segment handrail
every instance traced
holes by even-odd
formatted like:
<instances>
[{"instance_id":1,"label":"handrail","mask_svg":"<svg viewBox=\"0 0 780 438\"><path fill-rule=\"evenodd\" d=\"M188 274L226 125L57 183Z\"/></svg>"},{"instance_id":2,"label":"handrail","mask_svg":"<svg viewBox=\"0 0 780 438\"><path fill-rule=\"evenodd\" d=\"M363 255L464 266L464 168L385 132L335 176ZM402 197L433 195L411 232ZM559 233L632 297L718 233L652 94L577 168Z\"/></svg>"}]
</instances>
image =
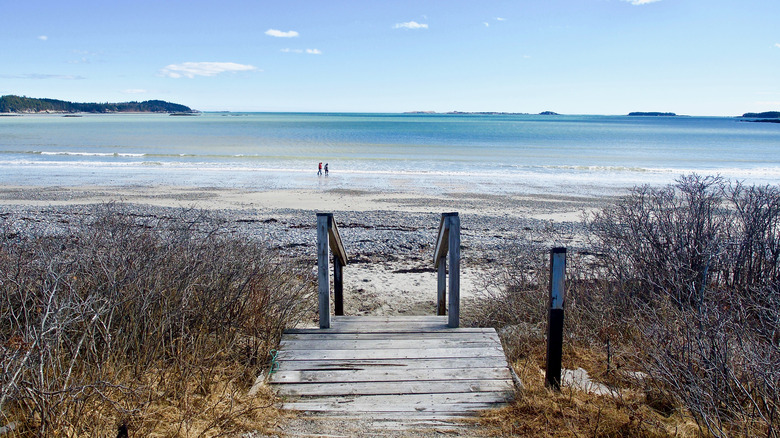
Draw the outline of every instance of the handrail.
<instances>
[{"instance_id":1,"label":"handrail","mask_svg":"<svg viewBox=\"0 0 780 438\"><path fill-rule=\"evenodd\" d=\"M346 266L348 263L348 257L345 249L342 242L335 220L334 221L332 213L328 213L329 217L329 225L328 229L329 233L329 241L334 257L339 257L342 266Z\"/></svg>"},{"instance_id":2,"label":"handrail","mask_svg":"<svg viewBox=\"0 0 780 438\"><path fill-rule=\"evenodd\" d=\"M453 211L452 213L443 213L440 222L437 234L437 241L434 253L434 267L438 268L439 261L446 256L448 249L448 239L449 235L447 232L449 227L447 221L447 217L456 216L459 214Z\"/></svg>"},{"instance_id":3,"label":"handrail","mask_svg":"<svg viewBox=\"0 0 780 438\"><path fill-rule=\"evenodd\" d=\"M460 220L457 212L443 213L440 222L434 254L434 266L438 271L437 294L437 315L443 315L447 313L446 305L447 273L447 257L449 253L449 304L448 327L455 328L459 327L459 323L460 257Z\"/></svg>"},{"instance_id":4,"label":"handrail","mask_svg":"<svg viewBox=\"0 0 780 438\"><path fill-rule=\"evenodd\" d=\"M339 233L332 213L317 213L317 243L318 265L318 285L320 328L330 328L330 289L329 266L329 246L333 254L334 276L334 314L343 316L343 267L348 264L348 257Z\"/></svg>"}]
</instances>

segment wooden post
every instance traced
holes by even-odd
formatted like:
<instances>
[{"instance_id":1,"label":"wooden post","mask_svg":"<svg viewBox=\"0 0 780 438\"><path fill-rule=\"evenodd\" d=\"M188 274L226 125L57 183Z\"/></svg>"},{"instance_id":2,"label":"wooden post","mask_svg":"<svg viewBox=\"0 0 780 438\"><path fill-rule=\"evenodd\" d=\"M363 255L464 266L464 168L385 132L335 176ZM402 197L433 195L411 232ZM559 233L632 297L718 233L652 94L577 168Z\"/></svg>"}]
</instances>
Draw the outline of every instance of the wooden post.
<instances>
[{"instance_id":1,"label":"wooden post","mask_svg":"<svg viewBox=\"0 0 780 438\"><path fill-rule=\"evenodd\" d=\"M333 258L334 280L334 314L338 316L344 316L343 303L343 267L340 258L335 254Z\"/></svg>"},{"instance_id":2,"label":"wooden post","mask_svg":"<svg viewBox=\"0 0 780 438\"><path fill-rule=\"evenodd\" d=\"M329 248L328 243L329 237L328 235L329 223L332 219L332 215L325 213L317 213L317 245L318 267L318 285L319 307L319 316L320 328L330 328L330 306L329 302L330 294L329 269Z\"/></svg>"},{"instance_id":3,"label":"wooden post","mask_svg":"<svg viewBox=\"0 0 780 438\"><path fill-rule=\"evenodd\" d=\"M448 321L448 328L459 328L459 294L460 280L459 276L460 266L460 222L458 214L455 213L447 218L449 225L449 298Z\"/></svg>"},{"instance_id":4,"label":"wooden post","mask_svg":"<svg viewBox=\"0 0 780 438\"><path fill-rule=\"evenodd\" d=\"M550 255L550 294L548 323L547 344L546 386L560 391L562 361L563 328L564 322L565 284L566 254L566 248L558 247L552 249Z\"/></svg>"},{"instance_id":5,"label":"wooden post","mask_svg":"<svg viewBox=\"0 0 780 438\"><path fill-rule=\"evenodd\" d=\"M438 267L437 296L437 315L441 316L446 315L446 257L442 257L438 259Z\"/></svg>"}]
</instances>

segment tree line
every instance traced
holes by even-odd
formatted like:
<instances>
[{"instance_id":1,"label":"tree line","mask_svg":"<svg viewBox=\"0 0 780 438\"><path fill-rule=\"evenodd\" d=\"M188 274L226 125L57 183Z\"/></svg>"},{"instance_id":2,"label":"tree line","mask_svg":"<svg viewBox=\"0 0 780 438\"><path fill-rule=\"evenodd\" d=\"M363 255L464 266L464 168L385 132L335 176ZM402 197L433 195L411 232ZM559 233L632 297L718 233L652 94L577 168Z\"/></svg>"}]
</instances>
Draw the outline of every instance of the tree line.
<instances>
[{"instance_id":1,"label":"tree line","mask_svg":"<svg viewBox=\"0 0 780 438\"><path fill-rule=\"evenodd\" d=\"M150 100L141 102L103 103L82 103L51 99L30 98L23 96L8 95L0 97L0 113L30 113L49 112L76 113L80 112L89 113L143 112L162 113L192 112L192 109L186 106L159 100Z\"/></svg>"}]
</instances>

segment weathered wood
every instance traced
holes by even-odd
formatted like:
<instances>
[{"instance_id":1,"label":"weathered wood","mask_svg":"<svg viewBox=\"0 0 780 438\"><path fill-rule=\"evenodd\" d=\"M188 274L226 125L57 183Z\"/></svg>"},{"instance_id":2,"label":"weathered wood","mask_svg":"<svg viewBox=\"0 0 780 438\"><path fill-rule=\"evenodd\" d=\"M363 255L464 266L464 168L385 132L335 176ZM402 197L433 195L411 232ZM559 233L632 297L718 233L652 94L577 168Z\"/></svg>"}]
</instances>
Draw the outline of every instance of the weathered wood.
<instances>
[{"instance_id":1,"label":"weathered wood","mask_svg":"<svg viewBox=\"0 0 780 438\"><path fill-rule=\"evenodd\" d=\"M334 256L338 258L342 266L346 266L348 263L348 257L335 221L332 213L327 213L330 217L328 225L328 233L330 245Z\"/></svg>"},{"instance_id":2,"label":"weathered wood","mask_svg":"<svg viewBox=\"0 0 780 438\"><path fill-rule=\"evenodd\" d=\"M448 218L449 222L449 288L448 327L455 328L459 327L460 303L460 218L456 213Z\"/></svg>"},{"instance_id":3,"label":"weathered wood","mask_svg":"<svg viewBox=\"0 0 780 438\"><path fill-rule=\"evenodd\" d=\"M294 402L285 403L284 408L319 412L337 411L348 409L352 411L367 412L392 412L419 413L423 412L456 413L464 414L470 411L493 408L499 404L506 403L506 398L503 394L487 393L459 393L455 394L417 394L389 396L379 395L357 397L351 396L324 397L313 400L307 399L301 399Z\"/></svg>"},{"instance_id":4,"label":"weathered wood","mask_svg":"<svg viewBox=\"0 0 780 438\"><path fill-rule=\"evenodd\" d=\"M451 328L459 327L460 302L459 298L460 276L460 220L457 212L442 214L438 232L433 261L437 272L437 315L449 314L447 325ZM445 305L447 293L446 268L447 263L449 267L449 294L448 307L445 311ZM446 260L449 253L449 264Z\"/></svg>"},{"instance_id":5,"label":"weathered wood","mask_svg":"<svg viewBox=\"0 0 780 438\"><path fill-rule=\"evenodd\" d=\"M351 359L412 359L469 357L478 358L494 356L499 357L504 356L503 349L499 346L463 349L459 348L434 348L423 350L414 348L404 349L368 350L280 350L277 355L277 359L293 360L332 359L336 360Z\"/></svg>"},{"instance_id":6,"label":"weathered wood","mask_svg":"<svg viewBox=\"0 0 780 438\"><path fill-rule=\"evenodd\" d=\"M437 241L435 247L433 260L434 266L437 267L443 260L448 249L448 240L449 236L448 229L448 218L453 215L457 215L457 213L442 213L437 235Z\"/></svg>"},{"instance_id":7,"label":"weathered wood","mask_svg":"<svg viewBox=\"0 0 780 438\"><path fill-rule=\"evenodd\" d=\"M440 404L447 404L454 405L470 403L500 403L507 401L505 393L478 392L464 393L422 394L392 395L375 395L359 397L353 396L334 396L313 398L300 398L294 399L293 403L307 403L325 405L331 404L346 405L357 408L364 406L371 408L384 405L393 406L393 410L400 408L404 410L415 405Z\"/></svg>"},{"instance_id":8,"label":"weathered wood","mask_svg":"<svg viewBox=\"0 0 780 438\"><path fill-rule=\"evenodd\" d=\"M412 362L404 359L391 360L387 359L382 360L360 359L328 360L311 360L305 361L299 360L278 360L281 370L315 370L319 371L336 370L371 369L369 368L384 369L443 369L462 368L487 369L507 366L506 357L484 357L476 361L472 358L447 358L417 359Z\"/></svg>"},{"instance_id":9,"label":"weathered wood","mask_svg":"<svg viewBox=\"0 0 780 438\"><path fill-rule=\"evenodd\" d=\"M300 340L304 341L327 340L413 340L418 339L433 340L437 339L446 340L488 340L499 342L499 338L495 331L491 330L483 332L464 332L451 330L449 331L413 332L403 332L399 333L389 332L371 332L361 333L357 332L345 333L331 332L328 330L324 332L314 328L310 333L297 333L285 332L282 346L285 342Z\"/></svg>"},{"instance_id":10,"label":"weathered wood","mask_svg":"<svg viewBox=\"0 0 780 438\"><path fill-rule=\"evenodd\" d=\"M382 411L362 412L352 409L350 409L348 405L337 411L306 411L306 417L326 418L348 422L358 418L370 418L372 424L379 424L376 422L400 422L405 425L410 425L413 427L419 422L418 428L441 430L442 427L446 428L457 425L462 418L471 417L478 415L480 411L498 407L494 405L490 408L476 407L473 411L469 411L458 409L427 412L423 410L414 412ZM288 404L284 404L283 409L290 409L299 410L292 407L288 408Z\"/></svg>"},{"instance_id":11,"label":"weathered wood","mask_svg":"<svg viewBox=\"0 0 780 438\"><path fill-rule=\"evenodd\" d=\"M330 292L328 246L328 224L333 215L322 213L317 213L317 244L318 266L318 278L319 324L320 328L330 328Z\"/></svg>"},{"instance_id":12,"label":"weathered wood","mask_svg":"<svg viewBox=\"0 0 780 438\"><path fill-rule=\"evenodd\" d=\"M413 380L418 381L445 381L468 380L504 380L511 379L511 374L505 366L501 368L435 369L418 368L420 369L377 368L360 370L299 371L285 370L276 372L273 379L278 383L335 383L358 382L388 382Z\"/></svg>"},{"instance_id":13,"label":"weathered wood","mask_svg":"<svg viewBox=\"0 0 780 438\"><path fill-rule=\"evenodd\" d=\"M501 406L513 398L514 384L498 337L494 329L446 328L447 317L441 316L419 317L332 317L333 329L286 331L276 358L279 368L269 378L269 382L285 400L283 408L302 410L309 414L350 417L366 415L373 419L447 419L474 414L480 410Z\"/></svg>"},{"instance_id":14,"label":"weathered wood","mask_svg":"<svg viewBox=\"0 0 780 438\"><path fill-rule=\"evenodd\" d=\"M332 396L355 395L390 395L423 394L461 393L478 392L503 392L512 393L515 389L511 382L495 380L465 380L448 382L440 381L415 381L393 382L361 382L339 383L297 383L277 385L278 394L285 396Z\"/></svg>"},{"instance_id":15,"label":"weathered wood","mask_svg":"<svg viewBox=\"0 0 780 438\"><path fill-rule=\"evenodd\" d=\"M285 330L285 334L327 333L338 334L373 333L384 333L388 331L378 326L368 327L362 330L357 325L343 328L337 326L326 329L291 329ZM410 326L393 327L390 325L392 333L422 333L426 331L435 332L452 330L445 325L430 325L418 324L411 326L415 323L410 323ZM485 329L473 328L465 328L466 332L477 333L484 333Z\"/></svg>"},{"instance_id":16,"label":"weathered wood","mask_svg":"<svg viewBox=\"0 0 780 438\"><path fill-rule=\"evenodd\" d=\"M444 348L455 349L478 348L496 347L496 341L489 339L458 339L454 340L438 339L397 339L373 340L355 340L333 339L299 340L284 339L281 343L281 348L287 351L300 350L310 351L314 349L321 350L378 350L401 349L429 349Z\"/></svg>"}]
</instances>

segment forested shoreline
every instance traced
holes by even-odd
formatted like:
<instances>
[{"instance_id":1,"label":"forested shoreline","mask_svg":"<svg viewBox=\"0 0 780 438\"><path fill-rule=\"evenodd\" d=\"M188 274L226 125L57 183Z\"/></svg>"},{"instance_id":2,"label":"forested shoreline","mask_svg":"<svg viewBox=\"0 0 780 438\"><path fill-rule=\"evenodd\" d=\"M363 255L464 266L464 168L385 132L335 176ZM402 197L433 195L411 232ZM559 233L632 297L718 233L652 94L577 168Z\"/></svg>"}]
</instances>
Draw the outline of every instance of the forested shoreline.
<instances>
[{"instance_id":1,"label":"forested shoreline","mask_svg":"<svg viewBox=\"0 0 780 438\"><path fill-rule=\"evenodd\" d=\"M21 96L8 95L0 97L0 113L110 113L133 112L156 113L191 113L192 109L184 105L158 100L149 100L141 102L101 103L82 103L42 98L32 98Z\"/></svg>"}]
</instances>

